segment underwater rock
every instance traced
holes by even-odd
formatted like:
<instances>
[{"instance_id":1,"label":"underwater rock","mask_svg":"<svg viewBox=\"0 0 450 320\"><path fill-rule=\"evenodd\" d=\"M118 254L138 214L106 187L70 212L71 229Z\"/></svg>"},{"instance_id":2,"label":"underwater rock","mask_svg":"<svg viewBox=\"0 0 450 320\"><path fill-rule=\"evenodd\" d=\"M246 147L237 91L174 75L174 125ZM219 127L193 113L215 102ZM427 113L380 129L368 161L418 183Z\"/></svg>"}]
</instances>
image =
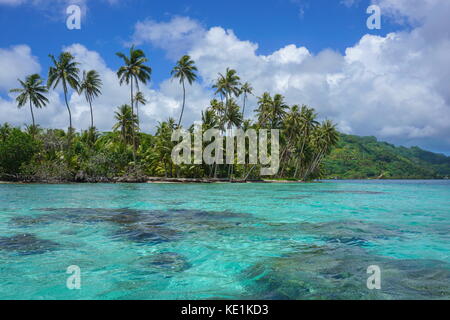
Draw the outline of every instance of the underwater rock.
<instances>
[{"instance_id":1,"label":"underwater rock","mask_svg":"<svg viewBox=\"0 0 450 320\"><path fill-rule=\"evenodd\" d=\"M181 235L179 231L162 226L149 224L132 224L121 228L116 232L114 233L114 237L125 238L129 240L145 244L157 244L165 242L174 241L179 239Z\"/></svg>"},{"instance_id":2,"label":"underwater rock","mask_svg":"<svg viewBox=\"0 0 450 320\"><path fill-rule=\"evenodd\" d=\"M20 216L18 217L14 217L10 219L9 223L12 225L19 227L26 228L31 227L37 225L45 224L49 223L47 219L45 217L35 216L37 217L29 216Z\"/></svg>"},{"instance_id":3,"label":"underwater rock","mask_svg":"<svg viewBox=\"0 0 450 320\"><path fill-rule=\"evenodd\" d=\"M118 229L112 232L113 239L125 239L144 244L156 244L180 239L181 235L185 233L209 230L223 230L236 227L243 222L244 216L249 222L251 215L224 211L186 210L187 209L163 210L139 210L126 208L118 209L76 208L46 208L38 211L45 212L35 217L18 217L10 220L10 223L16 226L22 226L31 225L39 223L59 223L57 222L80 224L86 224L109 223L115 225Z\"/></svg>"},{"instance_id":4,"label":"underwater rock","mask_svg":"<svg viewBox=\"0 0 450 320\"><path fill-rule=\"evenodd\" d=\"M450 299L450 264L441 261L425 260L404 260L370 255L360 248L345 246L305 246L296 252L279 258L270 258L250 268L243 274L246 279L251 279L253 284L248 286L253 295L248 298L257 299L289 299L293 300L314 299ZM372 265L378 265L381 269L381 290L369 290L366 285L368 276L367 268Z\"/></svg>"},{"instance_id":5,"label":"underwater rock","mask_svg":"<svg viewBox=\"0 0 450 320\"><path fill-rule=\"evenodd\" d=\"M163 272L182 272L190 268L191 266L187 259L183 255L173 252L162 252L164 253L159 253L151 257L145 261L145 264L153 268Z\"/></svg>"},{"instance_id":6,"label":"underwater rock","mask_svg":"<svg viewBox=\"0 0 450 320\"><path fill-rule=\"evenodd\" d=\"M343 194L360 194L373 195L386 194L383 192L372 191L358 190L320 190L315 192L324 193Z\"/></svg>"},{"instance_id":7,"label":"underwater rock","mask_svg":"<svg viewBox=\"0 0 450 320\"><path fill-rule=\"evenodd\" d=\"M49 240L39 239L35 235L31 234L19 234L9 237L0 237L0 250L15 252L23 255L40 254L53 250L58 246L58 243Z\"/></svg>"},{"instance_id":8,"label":"underwater rock","mask_svg":"<svg viewBox=\"0 0 450 320\"><path fill-rule=\"evenodd\" d=\"M402 233L389 226L356 220L344 220L340 221L336 221L317 223L301 223L297 225L298 230L308 234L319 236L325 241L332 243L342 243L352 245L366 245L368 242L377 240L397 237L401 237Z\"/></svg>"}]
</instances>

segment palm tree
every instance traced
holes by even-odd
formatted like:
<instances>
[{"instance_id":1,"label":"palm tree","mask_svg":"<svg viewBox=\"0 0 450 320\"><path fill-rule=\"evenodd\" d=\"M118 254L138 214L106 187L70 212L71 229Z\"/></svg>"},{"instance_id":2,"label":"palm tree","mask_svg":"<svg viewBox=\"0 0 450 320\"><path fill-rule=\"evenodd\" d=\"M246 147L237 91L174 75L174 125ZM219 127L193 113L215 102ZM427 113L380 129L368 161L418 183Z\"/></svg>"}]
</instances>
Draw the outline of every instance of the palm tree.
<instances>
[{"instance_id":1,"label":"palm tree","mask_svg":"<svg viewBox=\"0 0 450 320\"><path fill-rule=\"evenodd\" d=\"M66 52L62 52L57 61L53 55L49 55L54 65L55 66L50 67L48 77L47 86L50 87L56 88L61 81L64 93L65 102L69 115L69 131L71 132L73 127L72 124L72 120L71 111L68 102L67 96L68 90L68 86L77 91L79 86L79 74L78 63L74 61L74 57L70 53Z\"/></svg>"},{"instance_id":2,"label":"palm tree","mask_svg":"<svg viewBox=\"0 0 450 320\"><path fill-rule=\"evenodd\" d=\"M120 81L121 86L124 82L128 85L130 85L131 108L131 112L134 117L134 84L139 92L139 82L145 84L150 80L152 71L152 69L148 66L144 64L148 61L143 51L139 49L135 49L134 44L130 49L129 57L122 53L116 53L116 55L124 61L124 65L118 69L117 75ZM136 146L134 132L133 130L133 157L136 161Z\"/></svg>"},{"instance_id":3,"label":"palm tree","mask_svg":"<svg viewBox=\"0 0 450 320\"><path fill-rule=\"evenodd\" d=\"M220 120L221 126L222 130L223 124L228 121L224 119L227 118L228 108L230 106L229 101L233 95L237 97L241 94L240 87L240 81L239 83L240 78L237 74L236 70L227 68L225 74L225 75L219 73L219 77L216 82L213 86L214 89L216 89L215 94L220 94L222 98L225 97L225 107L222 115L220 116L224 118Z\"/></svg>"},{"instance_id":4,"label":"palm tree","mask_svg":"<svg viewBox=\"0 0 450 320\"><path fill-rule=\"evenodd\" d=\"M237 97L241 94L240 87L240 78L237 74L236 70L228 68L227 67L225 75L219 74L219 76L222 80L222 85L225 92L228 99L233 95Z\"/></svg>"},{"instance_id":5,"label":"palm tree","mask_svg":"<svg viewBox=\"0 0 450 320\"><path fill-rule=\"evenodd\" d=\"M202 118L202 130L205 131L209 129L217 127L217 123L218 124L216 112L211 108L207 108L206 110L201 112Z\"/></svg>"},{"instance_id":6,"label":"palm tree","mask_svg":"<svg viewBox=\"0 0 450 320\"><path fill-rule=\"evenodd\" d=\"M193 60L188 55L184 55L177 63L173 69L171 73L172 77L178 79L182 85L183 89L183 101L181 115L178 123L178 127L180 126L182 119L184 111L185 105L185 98L186 94L185 85L185 80L187 80L190 85L196 81L197 77L196 73L197 69Z\"/></svg>"},{"instance_id":7,"label":"palm tree","mask_svg":"<svg viewBox=\"0 0 450 320\"><path fill-rule=\"evenodd\" d=\"M325 120L320 126L316 128L313 137L313 141L316 151L315 155L312 161L303 176L303 179L306 180L309 174L313 173L318 167L322 160L324 156L330 153L332 147L336 145L339 139L339 134L336 129L336 125L329 120Z\"/></svg>"},{"instance_id":8,"label":"palm tree","mask_svg":"<svg viewBox=\"0 0 450 320\"><path fill-rule=\"evenodd\" d=\"M127 144L132 144L133 142L134 132L137 127L137 120L136 116L132 112L132 108L128 105L121 105L115 113L115 118L117 122L113 127L114 132L120 130L123 142Z\"/></svg>"},{"instance_id":9,"label":"palm tree","mask_svg":"<svg viewBox=\"0 0 450 320\"><path fill-rule=\"evenodd\" d=\"M101 82L100 76L98 72L94 70L87 71L83 71L83 77L80 86L79 90L80 94L84 92L86 100L89 103L91 116L91 128L94 128L94 122L92 104L93 99L101 94L101 90L100 89L102 85L102 80Z\"/></svg>"},{"instance_id":10,"label":"palm tree","mask_svg":"<svg viewBox=\"0 0 450 320\"><path fill-rule=\"evenodd\" d=\"M273 98L272 104L270 110L270 118L271 128L280 128L286 115L286 111L289 107L285 104L284 99L284 97L280 94L275 94Z\"/></svg>"},{"instance_id":11,"label":"palm tree","mask_svg":"<svg viewBox=\"0 0 450 320\"><path fill-rule=\"evenodd\" d=\"M33 110L33 106L36 108L41 108L46 106L46 104L50 101L43 95L49 91L46 86L42 85L43 80L38 74L34 74L27 77L24 81L18 80L22 87L23 88L19 88L10 90L11 93L19 93L16 99L18 104L18 108L22 108L28 101L29 103L32 119L32 125L34 129L36 127L34 115Z\"/></svg>"},{"instance_id":12,"label":"palm tree","mask_svg":"<svg viewBox=\"0 0 450 320\"><path fill-rule=\"evenodd\" d=\"M230 99L228 102L227 112L224 118L224 121L227 125L227 129L231 130L233 126L240 127L243 121L242 113L240 111L240 107L239 107L234 99Z\"/></svg>"},{"instance_id":13,"label":"palm tree","mask_svg":"<svg viewBox=\"0 0 450 320\"><path fill-rule=\"evenodd\" d=\"M245 111L247 96L253 94L253 89L249 83L247 82L245 82L240 89L240 90L243 95L243 104L242 117L245 118Z\"/></svg>"},{"instance_id":14,"label":"palm tree","mask_svg":"<svg viewBox=\"0 0 450 320\"><path fill-rule=\"evenodd\" d=\"M319 123L316 119L317 119L317 114L313 108L310 108L305 105L303 105L300 112L300 123L299 130L300 128L299 137L299 146L296 169L294 176L296 176L299 171L301 165L307 157L305 153L305 150L313 132Z\"/></svg>"},{"instance_id":15,"label":"palm tree","mask_svg":"<svg viewBox=\"0 0 450 320\"><path fill-rule=\"evenodd\" d=\"M270 117L270 110L272 103L273 105L273 100L269 93L268 92L264 92L262 96L258 98L258 108L255 110L258 122L258 124L262 127L266 127L268 124L268 120Z\"/></svg>"},{"instance_id":16,"label":"palm tree","mask_svg":"<svg viewBox=\"0 0 450 320\"><path fill-rule=\"evenodd\" d=\"M146 105L148 101L145 98L145 97L141 91L137 92L134 98L135 103L136 107L136 113L138 122L138 126L140 122L139 117L139 104L144 105Z\"/></svg>"},{"instance_id":17,"label":"palm tree","mask_svg":"<svg viewBox=\"0 0 450 320\"><path fill-rule=\"evenodd\" d=\"M139 82L146 84L150 80L152 71L151 67L144 65L148 60L145 55L143 51L132 46L130 49L129 57L122 53L115 53L119 58L123 59L124 66L120 67L117 73L121 86L124 82L128 85L130 85L131 95L131 107L134 115L134 84L139 91Z\"/></svg>"}]
</instances>

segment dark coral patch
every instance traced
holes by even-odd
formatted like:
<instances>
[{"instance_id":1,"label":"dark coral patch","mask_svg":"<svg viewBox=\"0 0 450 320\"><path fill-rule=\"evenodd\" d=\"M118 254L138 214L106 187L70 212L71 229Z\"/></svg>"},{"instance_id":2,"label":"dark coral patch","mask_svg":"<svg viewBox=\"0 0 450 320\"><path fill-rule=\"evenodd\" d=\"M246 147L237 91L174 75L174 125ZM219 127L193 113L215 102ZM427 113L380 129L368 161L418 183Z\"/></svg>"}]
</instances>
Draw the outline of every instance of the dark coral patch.
<instances>
[{"instance_id":1,"label":"dark coral patch","mask_svg":"<svg viewBox=\"0 0 450 320\"><path fill-rule=\"evenodd\" d=\"M49 240L41 239L32 234L20 234L9 237L0 237L0 250L15 252L23 255L40 254L56 249L58 247L58 243Z\"/></svg>"}]
</instances>

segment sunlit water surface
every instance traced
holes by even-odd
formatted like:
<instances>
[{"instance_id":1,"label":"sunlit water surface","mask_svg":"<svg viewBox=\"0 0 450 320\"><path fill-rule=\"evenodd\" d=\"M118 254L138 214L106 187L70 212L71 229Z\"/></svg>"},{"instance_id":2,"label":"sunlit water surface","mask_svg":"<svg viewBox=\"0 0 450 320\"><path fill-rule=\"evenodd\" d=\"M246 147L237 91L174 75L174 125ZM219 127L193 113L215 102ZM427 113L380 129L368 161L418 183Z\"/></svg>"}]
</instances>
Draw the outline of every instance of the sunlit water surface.
<instances>
[{"instance_id":1,"label":"sunlit water surface","mask_svg":"<svg viewBox=\"0 0 450 320\"><path fill-rule=\"evenodd\" d=\"M312 184L147 184L0 185L0 299L407 299L450 299L450 181L335 181ZM69 290L66 286L67 266L78 265L81 270L81 290ZM369 265L378 265L381 270L381 290L369 290L366 285Z\"/></svg>"}]
</instances>

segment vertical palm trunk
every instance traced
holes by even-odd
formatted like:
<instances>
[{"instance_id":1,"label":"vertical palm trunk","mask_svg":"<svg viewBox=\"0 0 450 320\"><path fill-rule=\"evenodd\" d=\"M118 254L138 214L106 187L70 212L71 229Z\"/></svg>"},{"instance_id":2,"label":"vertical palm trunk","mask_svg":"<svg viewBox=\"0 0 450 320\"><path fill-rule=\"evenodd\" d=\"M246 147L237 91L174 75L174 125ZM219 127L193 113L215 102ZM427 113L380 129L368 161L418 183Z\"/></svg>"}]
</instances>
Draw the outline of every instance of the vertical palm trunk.
<instances>
[{"instance_id":1,"label":"vertical palm trunk","mask_svg":"<svg viewBox=\"0 0 450 320\"><path fill-rule=\"evenodd\" d=\"M139 111L138 104L139 104L136 100L135 105L136 103L136 112L138 127L138 131L140 127L140 122Z\"/></svg>"},{"instance_id":2,"label":"vertical palm trunk","mask_svg":"<svg viewBox=\"0 0 450 320\"><path fill-rule=\"evenodd\" d=\"M35 120L33 111L31 99L30 100L30 108L32 119L32 123L34 129L35 127Z\"/></svg>"},{"instance_id":3,"label":"vertical palm trunk","mask_svg":"<svg viewBox=\"0 0 450 320\"><path fill-rule=\"evenodd\" d=\"M242 118L244 121L245 117L245 112L246 102L246 98L247 96L245 92L244 94L243 105Z\"/></svg>"},{"instance_id":4,"label":"vertical palm trunk","mask_svg":"<svg viewBox=\"0 0 450 320\"><path fill-rule=\"evenodd\" d=\"M185 105L185 86L184 79L182 80L183 94L183 99L182 110L178 124L178 128L179 128L181 123L184 111Z\"/></svg>"},{"instance_id":5,"label":"vertical palm trunk","mask_svg":"<svg viewBox=\"0 0 450 320\"><path fill-rule=\"evenodd\" d=\"M134 105L133 86L133 80L135 79L131 79L131 107L132 111L131 126L132 142L133 146L133 161L136 167L136 145L134 129L134 123L133 118L134 120Z\"/></svg>"},{"instance_id":6,"label":"vertical palm trunk","mask_svg":"<svg viewBox=\"0 0 450 320\"><path fill-rule=\"evenodd\" d=\"M93 113L92 103L90 99L87 101L89 101L91 116L91 128L94 128L94 124Z\"/></svg>"}]
</instances>

